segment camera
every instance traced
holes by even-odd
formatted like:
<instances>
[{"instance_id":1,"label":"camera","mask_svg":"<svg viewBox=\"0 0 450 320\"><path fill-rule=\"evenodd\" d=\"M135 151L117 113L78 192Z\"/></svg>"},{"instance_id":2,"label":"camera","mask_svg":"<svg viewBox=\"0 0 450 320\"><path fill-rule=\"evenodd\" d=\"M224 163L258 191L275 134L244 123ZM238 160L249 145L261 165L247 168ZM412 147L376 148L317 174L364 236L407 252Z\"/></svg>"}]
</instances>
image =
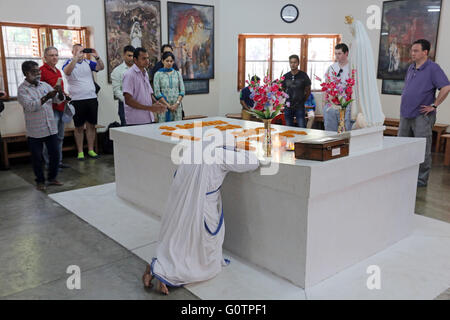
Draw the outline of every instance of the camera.
<instances>
[{"instance_id":1,"label":"camera","mask_svg":"<svg viewBox=\"0 0 450 320\"><path fill-rule=\"evenodd\" d=\"M93 49L89 48L85 48L82 52L88 54L93 53Z\"/></svg>"}]
</instances>

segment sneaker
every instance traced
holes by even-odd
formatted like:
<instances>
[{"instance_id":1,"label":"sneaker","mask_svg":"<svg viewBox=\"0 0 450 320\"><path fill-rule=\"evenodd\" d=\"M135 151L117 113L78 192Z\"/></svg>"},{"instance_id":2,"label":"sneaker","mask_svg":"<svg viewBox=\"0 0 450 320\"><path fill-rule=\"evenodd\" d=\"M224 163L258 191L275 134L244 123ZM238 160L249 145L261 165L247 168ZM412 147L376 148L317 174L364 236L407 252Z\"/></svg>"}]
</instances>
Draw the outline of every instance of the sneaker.
<instances>
[{"instance_id":1,"label":"sneaker","mask_svg":"<svg viewBox=\"0 0 450 320\"><path fill-rule=\"evenodd\" d=\"M65 185L57 180L51 180L53 181L49 181L48 184L50 186L61 186Z\"/></svg>"},{"instance_id":2,"label":"sneaker","mask_svg":"<svg viewBox=\"0 0 450 320\"><path fill-rule=\"evenodd\" d=\"M59 166L59 168L63 169L72 168L70 166L63 163L62 162Z\"/></svg>"},{"instance_id":3,"label":"sneaker","mask_svg":"<svg viewBox=\"0 0 450 320\"><path fill-rule=\"evenodd\" d=\"M38 189L36 190L42 191L46 191L46 185L43 183L38 183L36 187Z\"/></svg>"},{"instance_id":4,"label":"sneaker","mask_svg":"<svg viewBox=\"0 0 450 320\"><path fill-rule=\"evenodd\" d=\"M85 160L84 153L85 152L80 152L77 157L78 160L80 161L84 161Z\"/></svg>"},{"instance_id":5,"label":"sneaker","mask_svg":"<svg viewBox=\"0 0 450 320\"><path fill-rule=\"evenodd\" d=\"M89 150L88 155L90 158L97 159L99 157L98 154L97 155L94 151L90 151Z\"/></svg>"}]
</instances>

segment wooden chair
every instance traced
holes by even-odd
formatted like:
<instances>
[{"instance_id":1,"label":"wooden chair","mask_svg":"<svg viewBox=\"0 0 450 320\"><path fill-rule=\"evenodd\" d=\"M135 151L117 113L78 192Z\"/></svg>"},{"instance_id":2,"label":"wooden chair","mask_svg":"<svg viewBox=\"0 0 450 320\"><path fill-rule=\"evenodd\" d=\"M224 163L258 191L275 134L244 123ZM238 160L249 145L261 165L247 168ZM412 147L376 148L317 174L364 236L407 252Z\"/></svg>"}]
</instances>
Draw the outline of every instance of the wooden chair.
<instances>
[{"instance_id":1,"label":"wooden chair","mask_svg":"<svg viewBox=\"0 0 450 320\"><path fill-rule=\"evenodd\" d=\"M444 165L446 166L450 166L450 134L445 134L441 136L444 140L445 150L444 161Z\"/></svg>"}]
</instances>

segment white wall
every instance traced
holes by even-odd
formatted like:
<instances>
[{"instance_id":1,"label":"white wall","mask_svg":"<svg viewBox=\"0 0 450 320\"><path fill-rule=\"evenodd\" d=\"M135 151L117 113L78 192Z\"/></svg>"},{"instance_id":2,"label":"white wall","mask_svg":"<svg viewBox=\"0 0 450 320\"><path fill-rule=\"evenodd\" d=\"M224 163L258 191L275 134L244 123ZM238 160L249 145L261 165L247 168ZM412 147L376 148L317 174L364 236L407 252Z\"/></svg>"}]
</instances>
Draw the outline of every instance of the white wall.
<instances>
[{"instance_id":1,"label":"white wall","mask_svg":"<svg viewBox=\"0 0 450 320\"><path fill-rule=\"evenodd\" d=\"M350 14L365 23L369 15L365 12L369 5L377 5L382 7L382 0L346 0L342 1L330 0L293 0L287 1L277 0L182 0L186 2L215 5L215 79L210 81L210 94L187 96L184 103L186 114L224 115L231 112L240 112L239 96L237 88L238 33L277 33L290 34L309 33L324 34L339 33L343 35L344 42L350 42L351 38L348 26L344 24L344 17ZM68 15L66 11L69 6L75 4L81 7L81 25L92 27L94 32L94 45L105 61L106 55L105 24L103 0L42 0L38 1L16 0L14 1L0 1L0 21L38 23L65 25ZM99 72L97 79L102 89L99 95L100 105L99 124L106 125L117 119L117 103L113 100L112 87L107 82L107 72ZM450 51L450 39L444 30L450 30L450 0L443 0L436 60L450 77L450 60L445 58L445 53ZM23 119L12 111L21 107L15 102L7 103L7 109L0 119L0 127L3 132L24 131ZM383 110L387 117L399 117L400 96L382 95ZM283 22L280 17L280 10L288 2L297 5L300 10L300 17L295 23L289 24ZM450 124L450 97L439 109L437 121ZM167 42L167 0L161 0L162 16L162 43ZM378 55L380 30L368 30L376 59ZM381 80L377 84L381 93Z\"/></svg>"}]
</instances>

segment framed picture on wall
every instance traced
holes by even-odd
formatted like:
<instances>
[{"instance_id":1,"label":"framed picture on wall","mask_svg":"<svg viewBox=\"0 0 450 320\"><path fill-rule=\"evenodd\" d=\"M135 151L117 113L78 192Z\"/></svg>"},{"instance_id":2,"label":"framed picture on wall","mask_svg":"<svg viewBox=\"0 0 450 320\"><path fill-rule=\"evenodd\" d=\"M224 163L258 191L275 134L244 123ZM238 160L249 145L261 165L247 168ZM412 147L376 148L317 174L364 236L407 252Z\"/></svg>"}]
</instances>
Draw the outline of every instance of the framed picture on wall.
<instances>
[{"instance_id":1,"label":"framed picture on wall","mask_svg":"<svg viewBox=\"0 0 450 320\"><path fill-rule=\"evenodd\" d=\"M167 2L168 18L168 37L169 43L173 46L177 64L179 67L184 79L214 79L214 7L212 6L193 4L174 2Z\"/></svg>"},{"instance_id":2,"label":"framed picture on wall","mask_svg":"<svg viewBox=\"0 0 450 320\"><path fill-rule=\"evenodd\" d=\"M105 13L107 52L108 80L111 84L111 74L115 67L122 63L123 49L126 45L131 45L135 47L143 47L148 50L151 62L150 71L160 58L161 36L161 6L159 1L147 0L104 0L105 8Z\"/></svg>"},{"instance_id":3,"label":"framed picture on wall","mask_svg":"<svg viewBox=\"0 0 450 320\"><path fill-rule=\"evenodd\" d=\"M405 84L405 80L383 80L382 83L382 94L395 95L401 95Z\"/></svg>"},{"instance_id":4,"label":"framed picture on wall","mask_svg":"<svg viewBox=\"0 0 450 320\"><path fill-rule=\"evenodd\" d=\"M411 63L410 50L413 42L419 39L427 39L431 44L430 57L433 61L435 57L440 17L441 0L403 0L399 1L387 1L383 2L383 11L379 50L378 71L377 75L379 79L402 80L405 78L408 67Z\"/></svg>"},{"instance_id":5,"label":"framed picture on wall","mask_svg":"<svg viewBox=\"0 0 450 320\"><path fill-rule=\"evenodd\" d=\"M205 79L207 80L184 80L185 89L186 95L205 94L209 94L209 79Z\"/></svg>"}]
</instances>

